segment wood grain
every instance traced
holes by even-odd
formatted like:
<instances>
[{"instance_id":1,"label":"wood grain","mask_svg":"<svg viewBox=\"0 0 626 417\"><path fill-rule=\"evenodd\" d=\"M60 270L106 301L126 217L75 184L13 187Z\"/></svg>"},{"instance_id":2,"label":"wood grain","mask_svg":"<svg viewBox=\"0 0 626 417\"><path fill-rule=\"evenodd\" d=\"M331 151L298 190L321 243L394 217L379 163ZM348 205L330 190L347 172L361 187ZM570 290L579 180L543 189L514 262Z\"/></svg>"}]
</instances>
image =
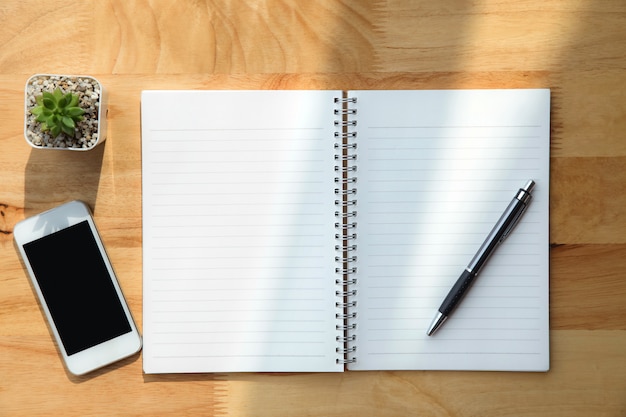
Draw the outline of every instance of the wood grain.
<instances>
[{"instance_id":1,"label":"wood grain","mask_svg":"<svg viewBox=\"0 0 626 417\"><path fill-rule=\"evenodd\" d=\"M0 416L65 415L397 416L626 416L626 279L626 136L626 3L620 0L534 0L469 2L457 0L316 1L278 0L236 2L225 0L154 0L85 2L80 0L4 0L0 5ZM140 354L87 377L75 378L65 372L11 237L16 221L72 199L84 200L94 209L96 221L136 320L142 324L140 92L144 89L369 89L526 88L545 87L552 89L551 140L551 370L547 373L432 372L349 372L342 374L271 374L143 375ZM27 77L36 72L96 75L109 91L109 136L104 145L87 154L33 151L23 140L23 88ZM71 257L76 253L67 248L61 255Z\"/></svg>"}]
</instances>

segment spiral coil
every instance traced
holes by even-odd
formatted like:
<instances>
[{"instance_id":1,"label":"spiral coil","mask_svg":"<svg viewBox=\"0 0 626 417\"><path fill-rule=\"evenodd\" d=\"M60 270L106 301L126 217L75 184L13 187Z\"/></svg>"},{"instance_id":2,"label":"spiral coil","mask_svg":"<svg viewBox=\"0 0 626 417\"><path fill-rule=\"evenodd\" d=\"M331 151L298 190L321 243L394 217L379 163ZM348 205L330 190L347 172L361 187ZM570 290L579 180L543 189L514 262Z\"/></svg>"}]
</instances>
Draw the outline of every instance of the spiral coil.
<instances>
[{"instance_id":1,"label":"spiral coil","mask_svg":"<svg viewBox=\"0 0 626 417\"><path fill-rule=\"evenodd\" d=\"M337 185L334 192L337 197L335 201L336 210L335 235L337 242L335 249L337 253L335 260L336 265L335 272L338 276L336 280L337 289L336 294L338 300L336 304L338 311L336 318L342 324L337 324L336 329L339 333L335 340L341 345L336 350L338 356L337 363L347 364L356 362L356 332L357 303L355 299L357 292L356 265L357 257L355 240L357 236L356 185L357 179L355 175L357 170L356 137L356 98L352 97L335 98L335 105L334 114L338 118L333 122L336 128L334 149L336 165L334 169L337 176L334 181Z\"/></svg>"}]
</instances>

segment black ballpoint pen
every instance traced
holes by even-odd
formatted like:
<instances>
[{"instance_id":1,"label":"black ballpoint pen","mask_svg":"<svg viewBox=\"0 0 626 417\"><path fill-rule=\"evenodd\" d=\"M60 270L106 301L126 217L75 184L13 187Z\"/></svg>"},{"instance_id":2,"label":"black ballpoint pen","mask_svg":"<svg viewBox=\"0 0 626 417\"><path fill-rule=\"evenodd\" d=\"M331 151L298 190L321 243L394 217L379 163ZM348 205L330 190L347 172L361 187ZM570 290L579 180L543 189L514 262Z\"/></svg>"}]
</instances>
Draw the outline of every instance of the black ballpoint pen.
<instances>
[{"instance_id":1,"label":"black ballpoint pen","mask_svg":"<svg viewBox=\"0 0 626 417\"><path fill-rule=\"evenodd\" d=\"M428 337L433 335L436 330L440 328L467 292L483 266L499 244L509 235L521 217L529 203L532 197L530 193L536 184L533 180L529 180L524 187L519 190L483 243L476 254L456 282L442 303L427 332Z\"/></svg>"}]
</instances>

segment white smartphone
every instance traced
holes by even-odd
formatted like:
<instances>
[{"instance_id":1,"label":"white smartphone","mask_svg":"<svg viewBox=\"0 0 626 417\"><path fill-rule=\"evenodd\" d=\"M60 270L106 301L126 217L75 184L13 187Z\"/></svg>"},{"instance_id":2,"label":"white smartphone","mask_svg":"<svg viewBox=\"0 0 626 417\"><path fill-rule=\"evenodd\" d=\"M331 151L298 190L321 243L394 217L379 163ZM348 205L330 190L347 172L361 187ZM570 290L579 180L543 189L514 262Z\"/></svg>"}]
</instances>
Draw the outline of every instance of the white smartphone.
<instances>
[{"instance_id":1,"label":"white smartphone","mask_svg":"<svg viewBox=\"0 0 626 417\"><path fill-rule=\"evenodd\" d=\"M67 368L72 374L82 375L134 354L141 349L141 338L104 248L88 206L80 201L74 201L19 222L14 228L14 237L41 305Z\"/></svg>"}]
</instances>

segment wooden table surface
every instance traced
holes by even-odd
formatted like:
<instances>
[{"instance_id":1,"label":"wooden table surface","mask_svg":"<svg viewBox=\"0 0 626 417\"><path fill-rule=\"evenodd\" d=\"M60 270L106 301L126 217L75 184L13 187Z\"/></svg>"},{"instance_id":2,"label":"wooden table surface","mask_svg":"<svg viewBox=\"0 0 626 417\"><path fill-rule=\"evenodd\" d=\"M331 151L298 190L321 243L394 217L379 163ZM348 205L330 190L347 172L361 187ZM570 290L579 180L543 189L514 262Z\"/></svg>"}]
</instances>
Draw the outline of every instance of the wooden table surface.
<instances>
[{"instance_id":1,"label":"wooden table surface","mask_svg":"<svg viewBox=\"0 0 626 417\"><path fill-rule=\"evenodd\" d=\"M622 0L518 0L514 1L410 0L365 1L357 0L178 0L46 0L3 0L0 4L0 416L173 415L300 416L626 416L626 110L626 3ZM13 243L12 229L17 221L72 199L85 200L95 211L96 221L140 328L142 321L140 93L143 89L369 89L518 88L543 87L552 89L551 182L551 370L546 373L441 372L348 372L341 374L251 374L143 375L140 354L87 377L74 378L65 371ZM48 152L31 149L23 139L23 88L27 77L38 72L96 75L109 91L109 136L104 145L88 153ZM79 257L74 248L59 248L59 256Z\"/></svg>"}]
</instances>

